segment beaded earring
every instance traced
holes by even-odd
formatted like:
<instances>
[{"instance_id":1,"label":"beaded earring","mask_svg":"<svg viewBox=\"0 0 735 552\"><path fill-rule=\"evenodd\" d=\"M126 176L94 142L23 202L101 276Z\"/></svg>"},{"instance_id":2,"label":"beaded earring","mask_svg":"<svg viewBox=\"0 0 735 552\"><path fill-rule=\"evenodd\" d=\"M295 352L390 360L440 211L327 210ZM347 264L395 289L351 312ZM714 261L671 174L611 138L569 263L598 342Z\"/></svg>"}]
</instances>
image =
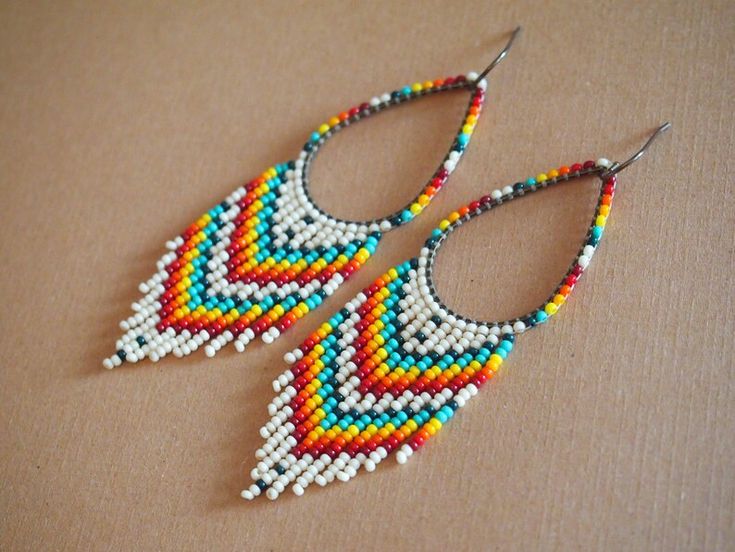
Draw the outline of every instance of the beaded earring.
<instances>
[{"instance_id":1,"label":"beaded earring","mask_svg":"<svg viewBox=\"0 0 735 552\"><path fill-rule=\"evenodd\" d=\"M134 314L120 323L123 334L116 344L117 352L102 362L105 367L110 368L148 358L154 362L171 353L180 358L203 346L210 357L231 341L240 352L258 335L266 343L271 343L299 319L318 306L373 255L383 234L408 222L421 213L447 181L465 151L481 112L487 85L486 76L506 55L519 32L518 27L503 50L481 74L472 73L414 84L376 97L331 118L312 133L296 160L274 166L237 190L202 216L165 246L170 250L157 263L158 272L138 287L144 296L132 305ZM386 217L362 222L347 221L331 216L316 205L308 190L310 167L321 146L339 130L386 109L427 95L462 89L471 94L460 128L446 156L421 192L402 209Z\"/></svg>"},{"instance_id":2,"label":"beaded earring","mask_svg":"<svg viewBox=\"0 0 735 552\"><path fill-rule=\"evenodd\" d=\"M597 249L610 212L618 172L640 157L658 134L669 128L668 123L659 128L638 153L624 163L611 163L605 159L566 166L495 191L451 213L432 233L418 255L387 271L330 318L299 347L284 356L290 367L272 383L277 394L267 409L271 418L259 431L266 442L256 453L259 462L250 474L255 482L241 494L249 500L263 493L275 500L289 485L298 496L313 482L323 487L334 480L349 481L363 467L370 472L394 450L397 462L404 463L492 378L515 345L518 334L546 322L565 303ZM593 175L600 177L600 190L595 215L573 264L547 301L534 311L509 321L487 322L469 319L451 311L437 295L431 275L437 250L452 232L466 222L517 197L576 178Z\"/></svg>"}]
</instances>

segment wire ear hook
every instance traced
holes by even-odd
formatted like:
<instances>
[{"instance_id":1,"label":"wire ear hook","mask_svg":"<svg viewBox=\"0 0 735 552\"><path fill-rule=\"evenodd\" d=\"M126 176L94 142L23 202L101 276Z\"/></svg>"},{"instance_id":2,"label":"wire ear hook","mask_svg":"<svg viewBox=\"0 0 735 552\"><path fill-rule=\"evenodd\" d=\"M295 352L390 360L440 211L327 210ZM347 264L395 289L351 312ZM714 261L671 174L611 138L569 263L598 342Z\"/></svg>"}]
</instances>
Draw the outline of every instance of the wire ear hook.
<instances>
[{"instance_id":1,"label":"wire ear hook","mask_svg":"<svg viewBox=\"0 0 735 552\"><path fill-rule=\"evenodd\" d=\"M503 60L510 50L514 42L521 31L521 26L517 26L513 32L508 42L501 52L497 56L475 80L474 83L477 84L496 66Z\"/></svg>"},{"instance_id":2,"label":"wire ear hook","mask_svg":"<svg viewBox=\"0 0 735 552\"><path fill-rule=\"evenodd\" d=\"M621 163L616 162L606 171L600 175L602 179L607 179L621 171L639 159L649 148L659 135L669 130L672 126L670 122L665 122L655 131L641 148L632 156L627 160Z\"/></svg>"}]
</instances>

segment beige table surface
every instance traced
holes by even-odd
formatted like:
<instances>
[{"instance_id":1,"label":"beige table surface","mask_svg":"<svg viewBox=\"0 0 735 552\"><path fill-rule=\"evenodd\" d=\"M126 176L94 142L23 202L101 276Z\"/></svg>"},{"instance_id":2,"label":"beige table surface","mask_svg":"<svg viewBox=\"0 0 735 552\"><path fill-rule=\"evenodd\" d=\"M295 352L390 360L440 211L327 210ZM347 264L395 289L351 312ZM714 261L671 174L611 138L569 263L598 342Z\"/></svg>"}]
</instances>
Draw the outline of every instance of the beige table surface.
<instances>
[{"instance_id":1,"label":"beige table surface","mask_svg":"<svg viewBox=\"0 0 735 552\"><path fill-rule=\"evenodd\" d=\"M606 2L295 2L291 3L3 2L0 8L0 293L3 309L0 319L0 550L552 550L733 550L735 538L735 384L733 380L734 261L733 126L735 7L732 1ZM623 160L665 119L675 126L643 159L621 175L616 204L600 251L570 302L551 324L523 336L497 379L405 467L387 461L377 472L296 497L247 503L240 499L272 393L270 381L284 368L281 356L383 270L413 254L442 215L490 190L555 166L601 156ZM507 59L491 75L487 106L467 155L440 196L416 222L386 236L375 259L323 306L272 346L257 343L242 355L230 348L211 360L201 354L107 372L99 361L112 352L118 326L168 240L247 178L296 155L312 128L344 108L404 84L485 67L519 22L525 31ZM439 255L437 283L444 300L462 312L491 319L518 314L542 301L564 271L584 231L596 193L592 179L517 201L455 234ZM334 214L363 219L398 207L421 186L443 154L463 112L466 95L457 92L400 107L342 133L326 146L313 171L314 194Z\"/></svg>"}]
</instances>

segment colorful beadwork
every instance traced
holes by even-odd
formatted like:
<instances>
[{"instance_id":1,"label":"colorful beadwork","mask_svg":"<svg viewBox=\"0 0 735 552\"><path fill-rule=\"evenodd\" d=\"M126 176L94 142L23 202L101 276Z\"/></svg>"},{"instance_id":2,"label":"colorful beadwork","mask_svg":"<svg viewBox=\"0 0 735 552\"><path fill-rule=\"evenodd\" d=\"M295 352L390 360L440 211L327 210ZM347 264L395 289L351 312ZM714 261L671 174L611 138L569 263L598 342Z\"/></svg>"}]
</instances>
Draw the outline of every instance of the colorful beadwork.
<instances>
[{"instance_id":1,"label":"colorful beadwork","mask_svg":"<svg viewBox=\"0 0 735 552\"><path fill-rule=\"evenodd\" d=\"M313 132L296 160L271 167L257 178L237 189L222 202L211 209L165 246L170 250L157 263L157 273L138 287L144 296L132 305L134 314L119 324L125 332L116 344L117 352L102 362L108 368L148 358L154 362L171 353L180 358L204 346L208 356L212 356L226 344L233 341L238 352L259 335L265 343L270 343L308 312L316 308L371 257L384 233L406 223L423 211L454 170L470 140L482 108L487 82L475 73L414 84L382 95L332 117ZM458 89L470 91L470 101L461 125L449 151L422 191L402 209L386 217L362 222L347 221L333 217L319 208L308 193L308 178L310 165L319 149L329 137L345 127L382 110L426 95Z\"/></svg>"},{"instance_id":2,"label":"colorful beadwork","mask_svg":"<svg viewBox=\"0 0 735 552\"><path fill-rule=\"evenodd\" d=\"M248 500L263 493L275 500L289 485L298 496L313 482L323 486L337 479L348 482L363 467L370 472L393 451L399 463L404 463L445 425L496 372L513 349L517 335L548 320L563 305L589 263L603 233L615 190L616 178L609 161L602 159L556 169L496 191L454 212L439 223L417 256L385 272L284 358L290 367L272 383L277 394L267 409L271 418L260 430L265 443L256 453L259 462L250 474L255 482L241 494ZM509 321L487 322L468 319L451 311L438 297L432 282L432 268L436 252L448 235L462 224L500 204L537 190L588 174L602 177L596 214L576 259L550 298L531 313Z\"/></svg>"}]
</instances>

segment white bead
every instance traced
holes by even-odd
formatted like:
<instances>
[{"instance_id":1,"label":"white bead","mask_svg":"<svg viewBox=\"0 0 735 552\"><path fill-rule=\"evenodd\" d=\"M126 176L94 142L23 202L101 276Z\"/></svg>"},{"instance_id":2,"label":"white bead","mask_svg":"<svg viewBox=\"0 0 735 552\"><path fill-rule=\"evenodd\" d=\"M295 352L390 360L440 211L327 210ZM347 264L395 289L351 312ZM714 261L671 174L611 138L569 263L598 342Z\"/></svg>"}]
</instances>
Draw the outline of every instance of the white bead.
<instances>
[{"instance_id":1,"label":"white bead","mask_svg":"<svg viewBox=\"0 0 735 552\"><path fill-rule=\"evenodd\" d=\"M580 266L584 269L586 269L589 264L591 258L585 255L581 255L577 261L579 265Z\"/></svg>"},{"instance_id":2,"label":"white bead","mask_svg":"<svg viewBox=\"0 0 735 552\"><path fill-rule=\"evenodd\" d=\"M605 158L600 158L596 161L596 165L600 167L609 168L612 166L612 162L609 160Z\"/></svg>"}]
</instances>

